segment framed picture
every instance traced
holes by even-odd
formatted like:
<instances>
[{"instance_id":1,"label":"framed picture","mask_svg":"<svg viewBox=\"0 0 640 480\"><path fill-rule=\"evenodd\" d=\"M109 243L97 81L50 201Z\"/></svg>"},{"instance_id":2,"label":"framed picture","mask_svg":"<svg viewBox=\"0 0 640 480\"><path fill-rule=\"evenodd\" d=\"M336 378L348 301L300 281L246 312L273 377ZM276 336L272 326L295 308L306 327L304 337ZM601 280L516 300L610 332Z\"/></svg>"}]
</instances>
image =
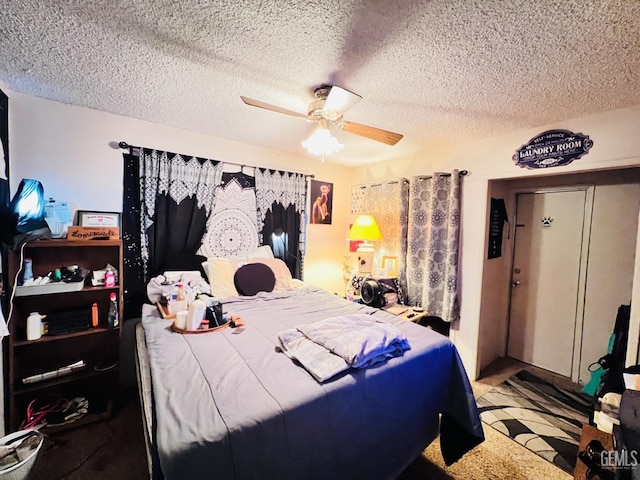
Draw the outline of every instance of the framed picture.
<instances>
[{"instance_id":1,"label":"framed picture","mask_svg":"<svg viewBox=\"0 0 640 480\"><path fill-rule=\"evenodd\" d=\"M311 198L312 209L310 220L310 224L332 224L332 207L333 185L332 183L314 180L311 180L310 192Z\"/></svg>"},{"instance_id":2,"label":"framed picture","mask_svg":"<svg viewBox=\"0 0 640 480\"><path fill-rule=\"evenodd\" d=\"M381 266L382 270L386 272L386 275L394 277L398 275L398 256L382 256L382 264Z\"/></svg>"},{"instance_id":3,"label":"framed picture","mask_svg":"<svg viewBox=\"0 0 640 480\"><path fill-rule=\"evenodd\" d=\"M77 226L100 227L115 227L120 228L121 218L120 212L109 212L87 211L79 210L77 213Z\"/></svg>"}]
</instances>

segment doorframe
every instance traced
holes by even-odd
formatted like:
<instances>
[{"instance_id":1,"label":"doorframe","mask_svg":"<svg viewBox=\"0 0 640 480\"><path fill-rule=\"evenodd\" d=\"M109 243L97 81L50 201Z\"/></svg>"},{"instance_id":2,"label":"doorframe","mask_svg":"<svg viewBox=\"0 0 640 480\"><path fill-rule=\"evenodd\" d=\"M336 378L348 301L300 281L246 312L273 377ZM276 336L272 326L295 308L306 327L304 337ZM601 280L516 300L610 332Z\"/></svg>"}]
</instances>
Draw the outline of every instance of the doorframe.
<instances>
[{"instance_id":1,"label":"doorframe","mask_svg":"<svg viewBox=\"0 0 640 480\"><path fill-rule=\"evenodd\" d=\"M637 365L640 360L640 314L639 303L634 300L640 298L640 210L638 213L638 229L636 233L636 244L634 270L632 283L630 319L627 343L627 347L625 367Z\"/></svg>"},{"instance_id":2,"label":"doorframe","mask_svg":"<svg viewBox=\"0 0 640 480\"><path fill-rule=\"evenodd\" d=\"M513 205L514 219L509 228L512 238L509 262L509 278L507 316L507 325L504 343L504 355L507 355L509 344L509 333L511 325L511 317L514 259L515 255L518 194L534 194L555 193L571 191L585 191L585 197L579 270L578 275L578 289L576 297L576 315L573 336L571 374L571 381L579 383L584 319L584 310L586 297L587 268L588 264L595 186L593 182L568 186L515 188L508 191L509 198Z\"/></svg>"}]
</instances>

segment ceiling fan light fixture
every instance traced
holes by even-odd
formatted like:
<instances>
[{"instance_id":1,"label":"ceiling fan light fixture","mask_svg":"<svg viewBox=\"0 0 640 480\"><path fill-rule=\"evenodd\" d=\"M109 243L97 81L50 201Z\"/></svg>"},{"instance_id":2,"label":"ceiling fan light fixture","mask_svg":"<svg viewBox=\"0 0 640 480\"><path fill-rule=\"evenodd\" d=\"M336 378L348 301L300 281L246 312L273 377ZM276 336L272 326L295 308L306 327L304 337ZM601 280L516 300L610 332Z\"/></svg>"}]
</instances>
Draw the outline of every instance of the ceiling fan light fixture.
<instances>
[{"instance_id":1,"label":"ceiling fan light fixture","mask_svg":"<svg viewBox=\"0 0 640 480\"><path fill-rule=\"evenodd\" d=\"M317 156L321 156L323 157L335 154L344 147L331 133L327 127L322 122L307 139L302 141L302 145L308 153Z\"/></svg>"},{"instance_id":2,"label":"ceiling fan light fixture","mask_svg":"<svg viewBox=\"0 0 640 480\"><path fill-rule=\"evenodd\" d=\"M363 137L392 146L402 139L404 135L367 125L343 120L343 114L361 100L361 96L335 85L321 85L314 90L314 95L316 99L309 104L306 115L274 105L257 100L241 96L241 100L248 105L299 118L303 118L311 122L317 122L318 126L309 138L301 142L307 153L321 157L324 163L325 156L333 155L342 149L343 145L330 133L329 128L331 124L336 125L345 132Z\"/></svg>"}]
</instances>

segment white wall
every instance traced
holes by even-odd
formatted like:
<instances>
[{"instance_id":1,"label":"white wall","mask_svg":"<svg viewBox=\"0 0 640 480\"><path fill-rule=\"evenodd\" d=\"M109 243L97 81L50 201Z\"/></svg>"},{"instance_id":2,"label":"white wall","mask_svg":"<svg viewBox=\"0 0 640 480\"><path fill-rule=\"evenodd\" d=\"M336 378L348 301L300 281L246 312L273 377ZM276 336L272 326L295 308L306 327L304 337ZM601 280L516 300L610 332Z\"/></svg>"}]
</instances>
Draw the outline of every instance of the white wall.
<instances>
[{"instance_id":1,"label":"white wall","mask_svg":"<svg viewBox=\"0 0 640 480\"><path fill-rule=\"evenodd\" d=\"M314 173L317 179L334 183L333 225L309 225L304 280L333 292L343 292L342 261L346 249L345 234L348 223L348 198L351 185L455 169L467 169L471 174L463 179L461 277L461 323L451 334L470 376L476 377L479 370L478 346L487 217L488 181L493 180L614 168L640 164L640 152L635 141L640 135L640 106L581 118L535 128L505 136L470 142L416 157L399 159L351 169L302 157L93 110L61 104L5 91L10 98L10 139L11 183L14 190L22 177L37 178L43 182L46 195L74 203L77 209L120 211L122 188L122 151L109 146L121 140L133 144L236 163ZM567 166L537 171L528 170L515 166L511 158L516 149L540 133L550 128L562 128L589 135L595 143L589 154ZM635 281L632 298L632 340L633 358L638 347L637 334L640 327L640 312L633 305L640 305L640 281ZM640 280L640 266L636 255L634 277Z\"/></svg>"},{"instance_id":2,"label":"white wall","mask_svg":"<svg viewBox=\"0 0 640 480\"><path fill-rule=\"evenodd\" d=\"M10 121L10 179L13 195L21 178L36 178L44 184L45 196L61 201L71 202L77 210L122 211L122 175L123 169L122 150L116 147L120 140L130 144L235 163L313 174L317 180L332 182L334 190L333 225L310 225L307 232L307 254L305 258L305 281L333 292L341 292L345 289L342 277L342 257L346 248L344 230L348 220L348 194L351 183L351 169L329 163L322 163L314 157L299 157L282 152L236 142L81 107L72 106L6 91L9 98ZM222 121L212 112L212 121Z\"/></svg>"},{"instance_id":3,"label":"white wall","mask_svg":"<svg viewBox=\"0 0 640 480\"><path fill-rule=\"evenodd\" d=\"M453 330L451 336L457 346L469 375L475 378L479 372L478 343L480 324L482 285L486 238L488 192L488 181L496 179L554 175L566 173L640 165L640 153L636 140L640 135L640 106L637 106L538 127L509 135L456 145L448 149L436 151L416 157L384 162L355 170L353 178L354 184L365 183L382 179L430 173L434 171L450 171L455 168L468 170L471 174L463 179L462 218L462 237L460 297L461 301L461 319L457 330ZM555 128L588 134L595 144L588 154L566 166L539 170L526 170L515 165L511 157L519 147L542 132ZM640 302L640 286L635 281L632 299L632 325L630 332L636 332L630 340L630 347L634 357L638 347L637 334L640 317L637 306ZM637 255L635 277L640 278Z\"/></svg>"},{"instance_id":4,"label":"white wall","mask_svg":"<svg viewBox=\"0 0 640 480\"><path fill-rule=\"evenodd\" d=\"M482 296L480 317L487 328L479 327L478 348L478 361L480 370L488 365L497 357L504 356L506 340L508 329L510 267L513 236L511 232L514 221L513 214L513 209L509 208L508 199L509 187L501 183L491 185L488 193L489 201L491 197L505 200L509 223L504 225L503 233L502 256L495 258L485 260L483 269ZM487 211L486 223L488 224L491 212ZM488 249L487 238L485 241L485 253Z\"/></svg>"}]
</instances>

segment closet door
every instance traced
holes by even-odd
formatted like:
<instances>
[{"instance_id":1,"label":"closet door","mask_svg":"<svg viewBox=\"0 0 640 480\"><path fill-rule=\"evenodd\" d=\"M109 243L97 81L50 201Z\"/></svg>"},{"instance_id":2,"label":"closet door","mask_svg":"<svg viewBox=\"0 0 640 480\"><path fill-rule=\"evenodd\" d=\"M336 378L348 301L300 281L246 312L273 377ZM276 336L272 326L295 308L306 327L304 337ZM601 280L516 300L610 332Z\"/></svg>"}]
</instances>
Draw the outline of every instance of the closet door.
<instances>
[{"instance_id":1,"label":"closet door","mask_svg":"<svg viewBox=\"0 0 640 480\"><path fill-rule=\"evenodd\" d=\"M585 224L585 205L587 194L586 190L572 190L537 193L518 193L517 198L516 227L512 278L510 319L508 341L508 356L524 362L570 377L572 373L576 333L583 239Z\"/></svg>"}]
</instances>

